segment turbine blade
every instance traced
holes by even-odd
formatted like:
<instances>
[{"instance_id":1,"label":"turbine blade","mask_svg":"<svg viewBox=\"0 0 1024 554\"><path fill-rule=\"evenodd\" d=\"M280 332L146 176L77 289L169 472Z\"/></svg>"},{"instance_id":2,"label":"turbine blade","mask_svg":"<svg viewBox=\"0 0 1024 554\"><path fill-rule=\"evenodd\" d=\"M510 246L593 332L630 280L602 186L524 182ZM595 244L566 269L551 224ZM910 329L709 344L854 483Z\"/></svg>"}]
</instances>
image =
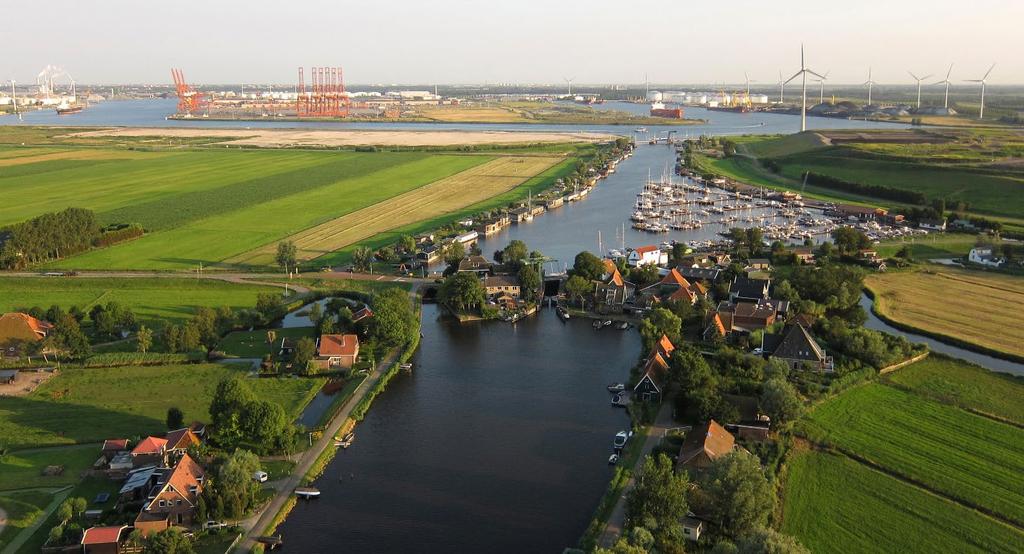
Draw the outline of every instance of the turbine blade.
<instances>
[{"instance_id":1,"label":"turbine blade","mask_svg":"<svg viewBox=\"0 0 1024 554\"><path fill-rule=\"evenodd\" d=\"M921 78L922 81L927 79L933 76L933 74L929 74Z\"/></svg>"},{"instance_id":2,"label":"turbine blade","mask_svg":"<svg viewBox=\"0 0 1024 554\"><path fill-rule=\"evenodd\" d=\"M992 71L994 68L996 64L994 62L982 79L983 80L987 79L989 75Z\"/></svg>"},{"instance_id":3,"label":"turbine blade","mask_svg":"<svg viewBox=\"0 0 1024 554\"><path fill-rule=\"evenodd\" d=\"M822 79L826 79L823 76L809 69L806 69L805 71L810 74Z\"/></svg>"},{"instance_id":4,"label":"turbine blade","mask_svg":"<svg viewBox=\"0 0 1024 554\"><path fill-rule=\"evenodd\" d=\"M797 72L791 77L787 80L786 80L784 84L787 84L792 81L806 71L802 70Z\"/></svg>"},{"instance_id":5,"label":"turbine blade","mask_svg":"<svg viewBox=\"0 0 1024 554\"><path fill-rule=\"evenodd\" d=\"M951 63L947 72L946 80L948 80L951 74L952 68L953 68L953 64Z\"/></svg>"},{"instance_id":6,"label":"turbine blade","mask_svg":"<svg viewBox=\"0 0 1024 554\"><path fill-rule=\"evenodd\" d=\"M912 72L908 70L908 74L914 79L919 81L918 77Z\"/></svg>"}]
</instances>

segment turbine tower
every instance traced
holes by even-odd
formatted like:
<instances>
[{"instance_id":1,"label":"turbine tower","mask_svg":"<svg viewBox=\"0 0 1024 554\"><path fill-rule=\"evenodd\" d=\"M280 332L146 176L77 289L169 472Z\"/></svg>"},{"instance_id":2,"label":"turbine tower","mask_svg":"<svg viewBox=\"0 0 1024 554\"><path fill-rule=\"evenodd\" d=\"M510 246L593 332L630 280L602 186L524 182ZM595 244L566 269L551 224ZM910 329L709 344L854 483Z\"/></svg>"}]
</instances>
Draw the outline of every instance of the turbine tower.
<instances>
[{"instance_id":1,"label":"turbine tower","mask_svg":"<svg viewBox=\"0 0 1024 554\"><path fill-rule=\"evenodd\" d=\"M784 92L785 82L784 82L781 70L779 70L779 79L778 83L780 88L780 98L779 105L784 104Z\"/></svg>"},{"instance_id":2,"label":"turbine tower","mask_svg":"<svg viewBox=\"0 0 1024 554\"><path fill-rule=\"evenodd\" d=\"M950 64L949 69L946 76L944 80L933 84L938 85L943 84L945 85L944 102L944 108L948 110L949 89L951 83L949 79L953 65L954 64Z\"/></svg>"},{"instance_id":3,"label":"turbine tower","mask_svg":"<svg viewBox=\"0 0 1024 554\"><path fill-rule=\"evenodd\" d=\"M824 100L823 94L824 84L830 71L826 71L824 75L819 77L815 82L819 83L820 87L819 96L819 104L823 104Z\"/></svg>"},{"instance_id":4,"label":"turbine tower","mask_svg":"<svg viewBox=\"0 0 1024 554\"><path fill-rule=\"evenodd\" d=\"M869 72L867 81L863 84L868 87L868 100L867 104L868 106L872 105L872 91L873 85L877 83L872 80L872 70L869 66Z\"/></svg>"},{"instance_id":5,"label":"turbine tower","mask_svg":"<svg viewBox=\"0 0 1024 554\"><path fill-rule=\"evenodd\" d=\"M567 78L563 78L566 83L567 83L568 87L568 96L572 98L572 83L574 82L575 78L576 77L569 77Z\"/></svg>"},{"instance_id":6,"label":"turbine tower","mask_svg":"<svg viewBox=\"0 0 1024 554\"><path fill-rule=\"evenodd\" d=\"M923 77L917 77L913 72L907 71L917 83L917 99L916 108L920 110L921 104L921 86L922 81L933 76L930 74Z\"/></svg>"},{"instance_id":7,"label":"turbine tower","mask_svg":"<svg viewBox=\"0 0 1024 554\"><path fill-rule=\"evenodd\" d=\"M975 82L981 84L981 98L979 114L979 119L983 119L984 109L984 102L986 89L987 79L989 75L997 64L993 63L991 67L981 79L971 80L967 80L967 82Z\"/></svg>"},{"instance_id":8,"label":"turbine tower","mask_svg":"<svg viewBox=\"0 0 1024 554\"><path fill-rule=\"evenodd\" d=\"M807 67L805 63L804 47L801 43L801 67L799 71L794 74L791 78L787 80L784 84L794 80L798 77L802 77L801 86L802 84L801 93L802 97L801 112L801 132L806 131L806 108L807 100L806 96L807 88L807 73L818 77L822 77Z\"/></svg>"}]
</instances>

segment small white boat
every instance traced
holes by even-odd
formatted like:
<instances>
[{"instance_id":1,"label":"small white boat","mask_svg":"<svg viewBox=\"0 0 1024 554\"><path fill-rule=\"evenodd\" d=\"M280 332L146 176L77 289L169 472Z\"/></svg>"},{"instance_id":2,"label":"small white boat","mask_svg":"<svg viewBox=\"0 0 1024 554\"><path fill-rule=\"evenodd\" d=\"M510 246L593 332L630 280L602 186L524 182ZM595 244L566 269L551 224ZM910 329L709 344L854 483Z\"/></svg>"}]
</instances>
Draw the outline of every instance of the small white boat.
<instances>
[{"instance_id":1,"label":"small white boat","mask_svg":"<svg viewBox=\"0 0 1024 554\"><path fill-rule=\"evenodd\" d=\"M625 383L614 383L607 386L607 390L610 392L618 393L625 390Z\"/></svg>"},{"instance_id":2,"label":"small white boat","mask_svg":"<svg viewBox=\"0 0 1024 554\"><path fill-rule=\"evenodd\" d=\"M310 499L319 497L321 493L318 488L312 487L297 487L294 492L297 497L304 499Z\"/></svg>"},{"instance_id":3,"label":"small white boat","mask_svg":"<svg viewBox=\"0 0 1024 554\"><path fill-rule=\"evenodd\" d=\"M617 454L612 454L608 459L608 464L611 465L615 465L619 462L620 456Z\"/></svg>"},{"instance_id":4,"label":"small white boat","mask_svg":"<svg viewBox=\"0 0 1024 554\"><path fill-rule=\"evenodd\" d=\"M616 328L620 330L626 330L628 329L630 325L628 322L623 321L616 324Z\"/></svg>"},{"instance_id":5,"label":"small white boat","mask_svg":"<svg viewBox=\"0 0 1024 554\"><path fill-rule=\"evenodd\" d=\"M606 326L605 327L613 325L611 320L605 320L602 324L602 326Z\"/></svg>"}]
</instances>

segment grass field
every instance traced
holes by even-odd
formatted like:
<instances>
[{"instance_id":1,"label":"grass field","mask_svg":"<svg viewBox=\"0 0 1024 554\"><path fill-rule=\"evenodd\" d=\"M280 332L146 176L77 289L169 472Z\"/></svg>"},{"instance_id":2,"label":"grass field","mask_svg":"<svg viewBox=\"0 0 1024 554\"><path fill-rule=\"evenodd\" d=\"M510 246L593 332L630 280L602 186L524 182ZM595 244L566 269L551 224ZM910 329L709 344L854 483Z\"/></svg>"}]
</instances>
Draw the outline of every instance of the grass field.
<instances>
[{"instance_id":1,"label":"grass field","mask_svg":"<svg viewBox=\"0 0 1024 554\"><path fill-rule=\"evenodd\" d=\"M0 508L6 512L8 518L7 523L0 535L0 552L4 549L19 532L28 527L42 514L42 510L51 502L52 496L44 492L36 491L26 491L15 493L0 493Z\"/></svg>"},{"instance_id":2,"label":"grass field","mask_svg":"<svg viewBox=\"0 0 1024 554\"><path fill-rule=\"evenodd\" d=\"M276 337L274 345L267 344L267 330L247 331L237 331L230 333L223 338L217 349L230 356L245 358L260 358L269 353L276 353L282 339L286 337L293 339L304 337L315 338L315 327L295 327L274 330Z\"/></svg>"},{"instance_id":3,"label":"grass field","mask_svg":"<svg viewBox=\"0 0 1024 554\"><path fill-rule=\"evenodd\" d=\"M200 306L214 307L251 308L255 305L257 295L262 292L280 292L280 289L263 286L184 278L124 278L120 279L92 278L80 276L72 278L50 278L0 277L0 312L35 306L46 308L55 303L66 309L76 305L87 311L94 304L116 301L131 308L142 323L154 328L161 327L168 322L177 323L191 317Z\"/></svg>"},{"instance_id":4,"label":"grass field","mask_svg":"<svg viewBox=\"0 0 1024 554\"><path fill-rule=\"evenodd\" d=\"M324 223L288 237L298 247L298 258L303 261L316 258L416 220L430 219L454 212L510 190L559 162L563 158L530 156L526 157L501 157L482 164ZM228 263L251 265L267 265L272 263L277 244L269 244L256 250L228 259Z\"/></svg>"},{"instance_id":5,"label":"grass field","mask_svg":"<svg viewBox=\"0 0 1024 554\"><path fill-rule=\"evenodd\" d=\"M58 487L75 484L80 481L82 472L90 468L100 455L100 444L86 444L74 446L36 449L23 452L14 451L0 457L0 494L7 490L37 487ZM45 467L52 464L59 464L66 467L61 475L43 476L42 472Z\"/></svg>"},{"instance_id":6,"label":"grass field","mask_svg":"<svg viewBox=\"0 0 1024 554\"><path fill-rule=\"evenodd\" d=\"M183 411L187 420L209 421L208 407L217 384L224 378L246 375L245 371L221 365L196 365L106 368L80 370L68 369L27 396L20 398L0 397L0 443L15 449L50 445L92 442L119 436L129 437L167 431L164 423L167 409L175 405ZM322 386L324 379L264 379L247 380L256 396L280 404L290 419L294 419Z\"/></svg>"},{"instance_id":7,"label":"grass field","mask_svg":"<svg viewBox=\"0 0 1024 554\"><path fill-rule=\"evenodd\" d=\"M876 248L880 257L892 257L906 245L910 248L912 257L916 259L926 259L966 257L970 250L975 246L978 236L960 233L932 233L922 237L915 237L909 240L896 239L883 241Z\"/></svg>"},{"instance_id":8,"label":"grass field","mask_svg":"<svg viewBox=\"0 0 1024 554\"><path fill-rule=\"evenodd\" d=\"M842 456L805 450L790 459L784 505L783 532L793 535L813 552L875 553L880 552L942 552L975 553L1019 552L1024 540L1024 534L1006 525Z\"/></svg>"},{"instance_id":9,"label":"grass field","mask_svg":"<svg viewBox=\"0 0 1024 554\"><path fill-rule=\"evenodd\" d=\"M1024 310L1024 281L1018 277L952 268L870 274L864 281L875 297L875 309L882 315L900 323L931 333L944 336L1016 356L1024 356L1024 328L1021 324L1021 314Z\"/></svg>"},{"instance_id":10,"label":"grass field","mask_svg":"<svg viewBox=\"0 0 1024 554\"><path fill-rule=\"evenodd\" d=\"M891 471L958 500L988 509L1018 523L1024 523L1024 429L1001 423L891 387L876 383L855 388L821 404L800 423L802 432L814 441L824 441L869 460Z\"/></svg>"},{"instance_id":11,"label":"grass field","mask_svg":"<svg viewBox=\"0 0 1024 554\"><path fill-rule=\"evenodd\" d=\"M884 376L884 380L896 386L906 388L918 395L1012 421L1024 426L1024 378L989 371L981 367L953 358L933 354L924 360Z\"/></svg>"}]
</instances>

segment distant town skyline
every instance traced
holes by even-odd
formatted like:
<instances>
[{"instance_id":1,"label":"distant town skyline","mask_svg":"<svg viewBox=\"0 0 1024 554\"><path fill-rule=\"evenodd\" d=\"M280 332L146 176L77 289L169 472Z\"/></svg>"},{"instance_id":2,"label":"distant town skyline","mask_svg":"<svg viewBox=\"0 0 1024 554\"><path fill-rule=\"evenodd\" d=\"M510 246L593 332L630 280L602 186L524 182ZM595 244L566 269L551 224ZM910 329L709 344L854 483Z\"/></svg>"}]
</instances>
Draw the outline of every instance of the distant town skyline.
<instances>
[{"instance_id":1,"label":"distant town skyline","mask_svg":"<svg viewBox=\"0 0 1024 554\"><path fill-rule=\"evenodd\" d=\"M858 84L866 81L869 66L877 83L908 85L915 83L907 71L930 76L926 85L942 80L951 62L955 65L950 79L957 87L982 76L992 63L998 63L989 84L1024 84L1024 41L1018 29L1024 9L1018 0L977 0L965 11L963 2L912 0L892 2L823 3L798 0L780 6L747 0L719 3L624 4L607 0L556 3L525 0L494 5L464 0L439 0L429 3L392 2L384 5L318 0L284 5L278 2L229 0L205 4L193 11L173 3L152 4L114 0L84 5L68 0L52 0L40 5L24 2L3 9L7 23L0 37L10 53L0 68L0 80L30 84L47 64L60 66L82 84L170 84L170 67L182 68L188 81L200 84L258 83L293 84L298 66L343 66L347 84L558 84L571 77L579 84L641 84L646 74L652 83L742 83L746 72L756 87L776 84L780 70L786 79L798 69L800 43L807 45L807 65L821 74L830 70L828 84Z\"/></svg>"}]
</instances>

